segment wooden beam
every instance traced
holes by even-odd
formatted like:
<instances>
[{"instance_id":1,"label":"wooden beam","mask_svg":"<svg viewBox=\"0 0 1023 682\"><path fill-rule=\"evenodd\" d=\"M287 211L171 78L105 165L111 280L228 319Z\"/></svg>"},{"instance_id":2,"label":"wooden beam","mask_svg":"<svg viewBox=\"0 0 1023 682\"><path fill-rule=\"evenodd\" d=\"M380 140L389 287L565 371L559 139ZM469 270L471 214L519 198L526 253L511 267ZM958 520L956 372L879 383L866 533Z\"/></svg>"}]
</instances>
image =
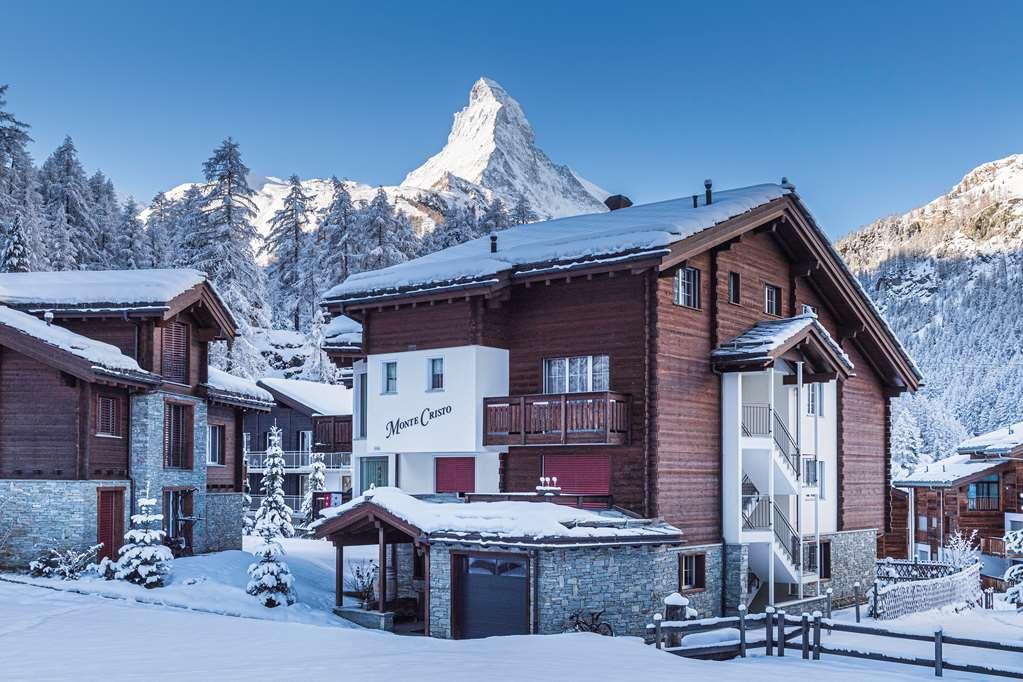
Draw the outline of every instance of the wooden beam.
<instances>
[{"instance_id":1,"label":"wooden beam","mask_svg":"<svg viewBox=\"0 0 1023 682\"><path fill-rule=\"evenodd\" d=\"M820 383L825 383L836 380L838 377L837 372L822 372L820 373L804 373L803 378L803 384ZM783 385L797 385L797 377L794 375L785 375L783 378Z\"/></svg>"},{"instance_id":2,"label":"wooden beam","mask_svg":"<svg viewBox=\"0 0 1023 682\"><path fill-rule=\"evenodd\" d=\"M78 380L79 392L79 439L78 476L81 481L89 478L91 446L92 402L92 387L89 382Z\"/></svg>"},{"instance_id":3,"label":"wooden beam","mask_svg":"<svg viewBox=\"0 0 1023 682\"><path fill-rule=\"evenodd\" d=\"M344 565L344 558L343 545L335 545L336 552L335 571L335 606L340 607L343 605L343 587Z\"/></svg>"},{"instance_id":4,"label":"wooden beam","mask_svg":"<svg viewBox=\"0 0 1023 682\"><path fill-rule=\"evenodd\" d=\"M424 544L422 549L424 553L424 615L424 635L430 637L430 600L431 596L430 579L430 545Z\"/></svg>"},{"instance_id":5,"label":"wooden beam","mask_svg":"<svg viewBox=\"0 0 1023 682\"><path fill-rule=\"evenodd\" d=\"M386 581L387 559L385 531L383 523L377 520L376 525L378 532L378 609L382 614L385 610L386 600Z\"/></svg>"}]
</instances>

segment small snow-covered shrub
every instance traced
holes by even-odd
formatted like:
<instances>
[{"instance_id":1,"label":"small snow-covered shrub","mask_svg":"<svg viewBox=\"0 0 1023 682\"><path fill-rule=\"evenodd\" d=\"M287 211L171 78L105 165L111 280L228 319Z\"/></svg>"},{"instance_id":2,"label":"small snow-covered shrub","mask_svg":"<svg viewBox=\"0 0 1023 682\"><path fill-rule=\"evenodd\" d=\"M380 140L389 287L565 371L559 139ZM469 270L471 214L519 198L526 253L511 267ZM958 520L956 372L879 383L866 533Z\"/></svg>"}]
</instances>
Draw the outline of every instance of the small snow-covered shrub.
<instances>
[{"instance_id":1,"label":"small snow-covered shrub","mask_svg":"<svg viewBox=\"0 0 1023 682\"><path fill-rule=\"evenodd\" d=\"M1006 594L1007 599L1017 604L1023 603L1023 564L1016 564L1008 567L1002 577L1008 587ZM1003 538L1007 555L1023 553L1023 530L1014 530L1006 533Z\"/></svg>"},{"instance_id":2,"label":"small snow-covered shrub","mask_svg":"<svg viewBox=\"0 0 1023 682\"><path fill-rule=\"evenodd\" d=\"M942 556L945 562L958 569L965 568L979 561L980 550L977 538L977 530L972 530L969 535L965 534L962 529L957 528L955 532L949 536L944 547Z\"/></svg>"},{"instance_id":3,"label":"small snow-covered shrub","mask_svg":"<svg viewBox=\"0 0 1023 682\"><path fill-rule=\"evenodd\" d=\"M4 556L5 547L13 536L19 527L19 519L14 512L15 502L24 496L25 492L16 487L11 481L7 486L0 490L0 559Z\"/></svg>"},{"instance_id":4,"label":"small snow-covered shrub","mask_svg":"<svg viewBox=\"0 0 1023 682\"><path fill-rule=\"evenodd\" d=\"M372 602L379 571L378 565L373 560L365 564L357 564L353 569L351 575L345 578L345 586L348 591L356 596L364 606Z\"/></svg>"},{"instance_id":5,"label":"small snow-covered shrub","mask_svg":"<svg viewBox=\"0 0 1023 682\"><path fill-rule=\"evenodd\" d=\"M150 486L148 481L144 494L138 501L139 513L131 516L132 528L125 533L125 543L120 549L114 575L116 579L128 581L149 588L162 587L169 572L173 558L172 550L163 544L166 534L161 527L163 515L153 511L157 503L156 499L149 496Z\"/></svg>"},{"instance_id":6,"label":"small snow-covered shrub","mask_svg":"<svg viewBox=\"0 0 1023 682\"><path fill-rule=\"evenodd\" d=\"M65 547L59 548L50 548L44 551L37 559L30 562L29 567L31 575L38 577L55 577L64 580L73 580L78 578L92 566L97 553L104 545L100 543L83 550Z\"/></svg>"}]
</instances>

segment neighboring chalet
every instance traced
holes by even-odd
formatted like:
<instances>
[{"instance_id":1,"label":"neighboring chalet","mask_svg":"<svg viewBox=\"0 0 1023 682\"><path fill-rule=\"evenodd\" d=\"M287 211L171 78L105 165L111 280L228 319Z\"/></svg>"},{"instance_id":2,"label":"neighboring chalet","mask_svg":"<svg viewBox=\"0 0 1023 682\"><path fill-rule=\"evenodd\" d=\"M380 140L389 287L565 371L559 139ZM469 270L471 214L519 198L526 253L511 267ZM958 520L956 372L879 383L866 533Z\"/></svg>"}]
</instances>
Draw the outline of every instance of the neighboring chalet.
<instances>
[{"instance_id":1,"label":"neighboring chalet","mask_svg":"<svg viewBox=\"0 0 1023 682\"><path fill-rule=\"evenodd\" d=\"M362 328L361 324L343 315L337 315L331 319L324 328L324 339L322 348L342 371L342 379L351 388L352 377L350 371L355 361L362 360L364 356L362 349Z\"/></svg>"},{"instance_id":2,"label":"neighboring chalet","mask_svg":"<svg viewBox=\"0 0 1023 682\"><path fill-rule=\"evenodd\" d=\"M264 378L257 382L258 386L270 395L275 405L267 413L249 413L244 420L244 440L253 510L261 503L260 488L271 426L276 425L281 431L286 471L284 483L285 500L296 513L301 507L314 454L320 454L326 467L326 492L351 494L352 415L352 390L348 387L294 379Z\"/></svg>"},{"instance_id":3,"label":"neighboring chalet","mask_svg":"<svg viewBox=\"0 0 1023 682\"><path fill-rule=\"evenodd\" d=\"M968 439L959 445L957 455L921 467L892 485L909 490L906 513L912 536L905 539L909 542L908 556L922 560L941 560L948 537L960 529L968 535L975 529L981 546L985 578L999 579L1013 556L1007 554L1003 538L1006 532L1023 528L1023 421L1010 426Z\"/></svg>"},{"instance_id":4,"label":"neighboring chalet","mask_svg":"<svg viewBox=\"0 0 1023 682\"><path fill-rule=\"evenodd\" d=\"M669 581L705 616L732 611L742 602L757 607L832 586L838 599L850 598L854 581L870 580L878 537L888 526L890 399L920 385L920 373L791 186L784 182L722 192L689 197L515 227L386 269L356 274L326 293L324 304L334 316L345 315L361 323L363 360L355 361L354 493L389 484L413 494L454 493L478 499L519 494L533 500L540 477L559 491L557 501L663 519L683 532ZM467 550L470 556L490 556L501 544L483 542ZM521 632L536 632L524 617Z\"/></svg>"},{"instance_id":5,"label":"neighboring chalet","mask_svg":"<svg viewBox=\"0 0 1023 682\"><path fill-rule=\"evenodd\" d=\"M0 490L13 496L15 505L7 510L19 523L4 561L21 565L49 546L84 546L102 542L101 556L115 556L137 497L148 483L163 515L169 543L179 554L241 547L242 481L241 421L243 412L269 409L272 398L253 384L207 368L208 342L233 339L236 322L204 275L194 270L137 270L133 271L84 271L0 274Z\"/></svg>"}]
</instances>

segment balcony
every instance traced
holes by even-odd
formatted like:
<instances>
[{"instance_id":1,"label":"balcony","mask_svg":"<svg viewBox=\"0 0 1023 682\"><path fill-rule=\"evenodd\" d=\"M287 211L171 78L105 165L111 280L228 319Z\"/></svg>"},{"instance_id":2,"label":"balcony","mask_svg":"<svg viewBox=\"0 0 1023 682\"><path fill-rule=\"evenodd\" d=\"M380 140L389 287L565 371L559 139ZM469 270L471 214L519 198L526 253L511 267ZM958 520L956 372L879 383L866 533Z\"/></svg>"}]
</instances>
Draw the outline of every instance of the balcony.
<instances>
[{"instance_id":1,"label":"balcony","mask_svg":"<svg viewBox=\"0 0 1023 682\"><path fill-rule=\"evenodd\" d=\"M345 469L351 467L351 452L343 452L314 453L307 451L283 451L284 465L286 470L307 469L311 467L312 455L321 455L327 469ZM264 469L267 456L265 451L247 452L246 455L249 471L255 473Z\"/></svg>"},{"instance_id":2,"label":"balcony","mask_svg":"<svg viewBox=\"0 0 1023 682\"><path fill-rule=\"evenodd\" d=\"M525 446L595 444L608 445L628 445L630 438L631 397L625 394L609 392L542 394L484 398L483 445L488 446L514 445Z\"/></svg>"}]
</instances>

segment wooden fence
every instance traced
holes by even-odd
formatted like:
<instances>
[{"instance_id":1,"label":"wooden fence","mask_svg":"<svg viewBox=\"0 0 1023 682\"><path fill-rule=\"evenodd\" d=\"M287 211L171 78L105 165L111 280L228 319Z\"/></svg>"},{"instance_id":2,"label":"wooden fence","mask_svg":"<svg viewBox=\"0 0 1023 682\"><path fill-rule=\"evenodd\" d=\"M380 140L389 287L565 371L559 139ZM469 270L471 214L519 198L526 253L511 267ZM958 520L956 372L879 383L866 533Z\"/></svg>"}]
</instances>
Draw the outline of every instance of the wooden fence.
<instances>
[{"instance_id":1,"label":"wooden fence","mask_svg":"<svg viewBox=\"0 0 1023 682\"><path fill-rule=\"evenodd\" d=\"M825 619L820 611L792 616L768 606L767 613L748 615L741 606L739 616L687 621L664 621L661 614L656 614L647 629L655 646L675 655L693 658L724 658L745 657L750 649L765 648L766 655L785 657L791 642L799 642L791 647L805 660L820 661L823 654L859 658L883 662L930 667L939 678L947 670L1019 679L1023 679L1023 672L981 665L957 663L946 660L944 646L958 646L976 649L1023 653L1023 644L1017 644L948 636L939 628L931 635L898 632L880 628ZM934 658L922 658L822 644L822 631L874 636L885 639L933 642ZM735 629L735 637L703 645L686 647L682 638L686 635L710 632ZM678 639L674 646L666 646L673 637Z\"/></svg>"}]
</instances>

